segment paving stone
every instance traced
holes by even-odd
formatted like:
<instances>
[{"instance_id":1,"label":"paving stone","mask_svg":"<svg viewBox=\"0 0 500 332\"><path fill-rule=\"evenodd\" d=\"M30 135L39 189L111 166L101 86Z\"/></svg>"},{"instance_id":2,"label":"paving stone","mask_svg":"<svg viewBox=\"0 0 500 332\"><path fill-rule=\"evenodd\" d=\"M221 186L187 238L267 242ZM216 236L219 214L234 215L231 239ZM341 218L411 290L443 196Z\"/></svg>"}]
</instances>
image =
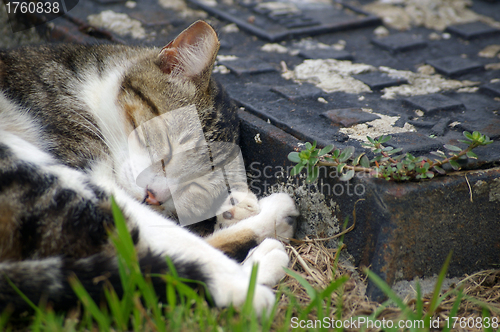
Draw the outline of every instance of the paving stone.
<instances>
[{"instance_id":1,"label":"paving stone","mask_svg":"<svg viewBox=\"0 0 500 332\"><path fill-rule=\"evenodd\" d=\"M409 120L409 119L408 115L404 114L405 113L399 115L399 119L394 123L394 127L398 127L403 128L405 125Z\"/></svg>"},{"instance_id":2,"label":"paving stone","mask_svg":"<svg viewBox=\"0 0 500 332\"><path fill-rule=\"evenodd\" d=\"M277 71L277 70L274 66L259 59L251 58L239 58L239 59L228 61L220 61L219 63L225 66L233 72L239 76L244 75L251 75L270 72Z\"/></svg>"},{"instance_id":3,"label":"paving stone","mask_svg":"<svg viewBox=\"0 0 500 332\"><path fill-rule=\"evenodd\" d=\"M469 23L457 25L453 25L446 28L446 31L454 34L460 37L468 40L483 37L488 37L500 33L500 29L492 27L484 23L480 22L473 22Z\"/></svg>"},{"instance_id":4,"label":"paving stone","mask_svg":"<svg viewBox=\"0 0 500 332\"><path fill-rule=\"evenodd\" d=\"M429 95L422 95L414 96L404 99L407 104L421 110L427 114L433 113L439 111L447 111L463 109L464 107L463 103L449 97L439 94L431 94Z\"/></svg>"},{"instance_id":5,"label":"paving stone","mask_svg":"<svg viewBox=\"0 0 500 332\"><path fill-rule=\"evenodd\" d=\"M327 118L336 124L339 124L345 127L349 127L356 124L372 121L381 118L377 115L362 111L361 109L353 108L346 108L344 109L336 109L330 110L321 114L322 116Z\"/></svg>"},{"instance_id":6,"label":"paving stone","mask_svg":"<svg viewBox=\"0 0 500 332\"><path fill-rule=\"evenodd\" d=\"M384 73L378 72L373 72L365 74L357 75L352 76L361 81L369 86L373 90L380 90L387 87L400 85L402 84L406 84L409 82L403 78L394 78Z\"/></svg>"},{"instance_id":7,"label":"paving stone","mask_svg":"<svg viewBox=\"0 0 500 332\"><path fill-rule=\"evenodd\" d=\"M489 118L479 119L479 121L471 122L464 122L459 124L454 128L461 130L470 131L468 132L478 131L494 140L500 138L500 118Z\"/></svg>"},{"instance_id":8,"label":"paving stone","mask_svg":"<svg viewBox=\"0 0 500 332\"><path fill-rule=\"evenodd\" d=\"M259 37L271 41L279 41L290 37L302 35L313 35L335 31L340 31L381 24L380 18L362 11L356 7L343 4L318 3L306 4L302 3L293 10L283 8L271 10L264 2L235 2L229 5L223 1L218 1L217 5L213 6L198 0L188 0L186 1L201 8L210 14L220 18L237 24L239 28ZM350 10L344 10L345 6Z\"/></svg>"},{"instance_id":9,"label":"paving stone","mask_svg":"<svg viewBox=\"0 0 500 332\"><path fill-rule=\"evenodd\" d=\"M437 120L439 121L431 128L431 134L434 135L439 136L443 136L448 128L448 124L452 122L451 118L447 117Z\"/></svg>"},{"instance_id":10,"label":"paving stone","mask_svg":"<svg viewBox=\"0 0 500 332\"><path fill-rule=\"evenodd\" d=\"M308 84L303 84L301 85L297 84L289 85L279 86L271 88L271 91L275 92L283 96L292 101L309 98L318 98L322 94L322 90L312 85Z\"/></svg>"},{"instance_id":11,"label":"paving stone","mask_svg":"<svg viewBox=\"0 0 500 332\"><path fill-rule=\"evenodd\" d=\"M417 36L413 34L409 33L396 33L398 34L391 35L387 37L381 38L372 39L372 43L376 45L393 53L404 52L409 51L415 49L426 47L427 43L421 36Z\"/></svg>"},{"instance_id":12,"label":"paving stone","mask_svg":"<svg viewBox=\"0 0 500 332\"><path fill-rule=\"evenodd\" d=\"M308 59L326 59L347 60L353 60L354 58L352 54L346 51L339 51L332 49L317 49L313 50L301 50L298 56Z\"/></svg>"},{"instance_id":13,"label":"paving stone","mask_svg":"<svg viewBox=\"0 0 500 332\"><path fill-rule=\"evenodd\" d=\"M408 123L413 125L414 126L424 128L431 128L436 125L436 122L427 121L415 120L409 120Z\"/></svg>"},{"instance_id":14,"label":"paving stone","mask_svg":"<svg viewBox=\"0 0 500 332\"><path fill-rule=\"evenodd\" d=\"M427 60L426 63L432 66L439 72L448 76L457 76L480 70L484 70L484 66L480 63L460 56L447 56L439 59Z\"/></svg>"},{"instance_id":15,"label":"paving stone","mask_svg":"<svg viewBox=\"0 0 500 332\"><path fill-rule=\"evenodd\" d=\"M480 87L480 91L486 94L496 97L500 97L500 81L498 82L485 84Z\"/></svg>"},{"instance_id":16,"label":"paving stone","mask_svg":"<svg viewBox=\"0 0 500 332\"><path fill-rule=\"evenodd\" d=\"M423 153L432 151L438 149L443 145L441 141L431 138L426 135L416 132L408 132L404 133L400 133L392 134L392 139L386 143L387 146L391 146L395 148L402 148L402 153L408 152L413 153Z\"/></svg>"}]
</instances>

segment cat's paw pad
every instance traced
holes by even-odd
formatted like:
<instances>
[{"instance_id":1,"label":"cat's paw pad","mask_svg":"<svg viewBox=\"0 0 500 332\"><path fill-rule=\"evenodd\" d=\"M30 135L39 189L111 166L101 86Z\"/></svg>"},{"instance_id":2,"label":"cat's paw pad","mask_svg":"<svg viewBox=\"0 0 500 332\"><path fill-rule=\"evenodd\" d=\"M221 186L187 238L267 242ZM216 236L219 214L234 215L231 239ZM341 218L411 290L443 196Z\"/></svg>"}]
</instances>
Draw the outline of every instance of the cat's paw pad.
<instances>
[{"instance_id":1,"label":"cat's paw pad","mask_svg":"<svg viewBox=\"0 0 500 332\"><path fill-rule=\"evenodd\" d=\"M254 264L258 263L258 267L257 282L271 287L275 286L285 275L284 267L287 267L289 262L289 257L282 243L274 239L265 239L260 245L250 251L243 265L244 270L249 274L250 274Z\"/></svg>"},{"instance_id":2,"label":"cat's paw pad","mask_svg":"<svg viewBox=\"0 0 500 332\"><path fill-rule=\"evenodd\" d=\"M258 215L261 216L258 227L254 227L254 229L262 240L269 237L276 238L280 240L286 241L293 236L297 218L299 214L294 201L288 194L282 193L276 193L258 201L262 212Z\"/></svg>"},{"instance_id":3,"label":"cat's paw pad","mask_svg":"<svg viewBox=\"0 0 500 332\"><path fill-rule=\"evenodd\" d=\"M235 192L228 196L219 210L219 212L216 218L215 230L219 230L223 228L226 228L252 216L259 214L260 208L257 197L252 192Z\"/></svg>"}]
</instances>

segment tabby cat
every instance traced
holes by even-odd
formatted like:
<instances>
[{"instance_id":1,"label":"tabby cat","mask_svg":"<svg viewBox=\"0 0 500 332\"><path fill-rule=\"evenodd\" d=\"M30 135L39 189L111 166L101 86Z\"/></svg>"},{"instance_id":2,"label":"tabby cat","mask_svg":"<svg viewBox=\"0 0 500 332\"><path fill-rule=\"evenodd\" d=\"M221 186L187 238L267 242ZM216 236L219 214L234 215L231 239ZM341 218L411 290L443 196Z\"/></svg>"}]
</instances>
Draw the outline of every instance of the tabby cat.
<instances>
[{"instance_id":1,"label":"tabby cat","mask_svg":"<svg viewBox=\"0 0 500 332\"><path fill-rule=\"evenodd\" d=\"M232 221L207 238L202 238L181 226L216 215L222 205L232 200L227 188L241 181L245 174L237 146L239 133L236 111L222 89L210 76L219 46L217 34L206 22L197 21L162 49L109 45L59 45L32 47L0 52L0 313L9 303L19 310L26 310L27 305L6 281L6 276L36 304L43 296L56 309L65 309L78 302L66 278L75 274L97 302L101 298L102 284L110 282L118 293L122 293L116 259L107 231L114 226L111 210L111 195L123 211L144 272L159 273L168 271L164 256L171 258L180 276L205 282L217 306L240 305L244 303L251 267L254 262L260 263L254 306L259 313L267 309L275 302L271 288L284 274L282 267L288 265L288 257L281 242L273 238L287 239L293 235L294 220L298 213L292 199L285 194L275 194L258 201L249 199L255 206L250 213L225 215ZM165 293L161 280L153 280L161 295ZM244 264L239 264L254 246ZM250 217L240 221L238 215Z\"/></svg>"}]
</instances>

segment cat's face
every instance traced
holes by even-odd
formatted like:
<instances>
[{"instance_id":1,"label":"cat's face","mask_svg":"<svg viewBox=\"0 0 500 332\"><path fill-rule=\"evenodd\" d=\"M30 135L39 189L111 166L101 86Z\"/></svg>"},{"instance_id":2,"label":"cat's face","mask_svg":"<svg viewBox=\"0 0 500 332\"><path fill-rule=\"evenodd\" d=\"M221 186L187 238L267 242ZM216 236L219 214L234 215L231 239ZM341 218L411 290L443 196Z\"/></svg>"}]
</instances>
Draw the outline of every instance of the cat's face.
<instances>
[{"instance_id":1,"label":"cat's face","mask_svg":"<svg viewBox=\"0 0 500 332\"><path fill-rule=\"evenodd\" d=\"M125 115L128 139L128 156L117 165L120 182L137 198L157 209L169 213L175 210L179 217L193 218L192 222L199 221L215 215L214 205L228 182L244 182L245 172L237 144L237 123L235 110L219 87L211 78L212 67L219 47L217 36L209 25L201 21L192 25L160 51L144 57L131 67L124 78L118 100L119 104ZM225 172L218 171L217 164L232 165Z\"/></svg>"}]
</instances>

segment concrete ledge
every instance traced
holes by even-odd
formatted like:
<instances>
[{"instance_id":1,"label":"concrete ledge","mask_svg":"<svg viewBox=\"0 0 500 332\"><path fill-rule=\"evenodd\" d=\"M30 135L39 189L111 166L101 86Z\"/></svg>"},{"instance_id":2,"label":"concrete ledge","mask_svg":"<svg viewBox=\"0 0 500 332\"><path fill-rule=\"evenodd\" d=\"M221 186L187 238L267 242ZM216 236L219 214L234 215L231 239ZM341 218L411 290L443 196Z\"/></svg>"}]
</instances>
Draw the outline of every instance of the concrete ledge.
<instances>
[{"instance_id":1,"label":"concrete ledge","mask_svg":"<svg viewBox=\"0 0 500 332\"><path fill-rule=\"evenodd\" d=\"M356 265L368 267L392 285L395 281L435 275L439 272L449 251L454 251L448 276L458 276L480 270L493 268L499 262L500 250L500 167L486 170L459 172L427 181L403 183L388 182L384 180L365 177L357 177L346 183L322 170L318 186L319 191L335 201L339 209L336 214L339 220L352 215L356 201L365 199L356 204L356 228L344 237L348 252L354 257ZM287 154L299 146L301 141L249 113L240 111L242 134L242 149L247 168L257 169L263 180L254 182L253 187L260 185L262 191L273 183L272 179L265 177L265 167L269 165L286 167L294 166L287 159ZM372 299L381 300L385 297L375 285L368 285L368 294ZM255 137L258 133L261 143L255 143Z\"/></svg>"}]
</instances>

